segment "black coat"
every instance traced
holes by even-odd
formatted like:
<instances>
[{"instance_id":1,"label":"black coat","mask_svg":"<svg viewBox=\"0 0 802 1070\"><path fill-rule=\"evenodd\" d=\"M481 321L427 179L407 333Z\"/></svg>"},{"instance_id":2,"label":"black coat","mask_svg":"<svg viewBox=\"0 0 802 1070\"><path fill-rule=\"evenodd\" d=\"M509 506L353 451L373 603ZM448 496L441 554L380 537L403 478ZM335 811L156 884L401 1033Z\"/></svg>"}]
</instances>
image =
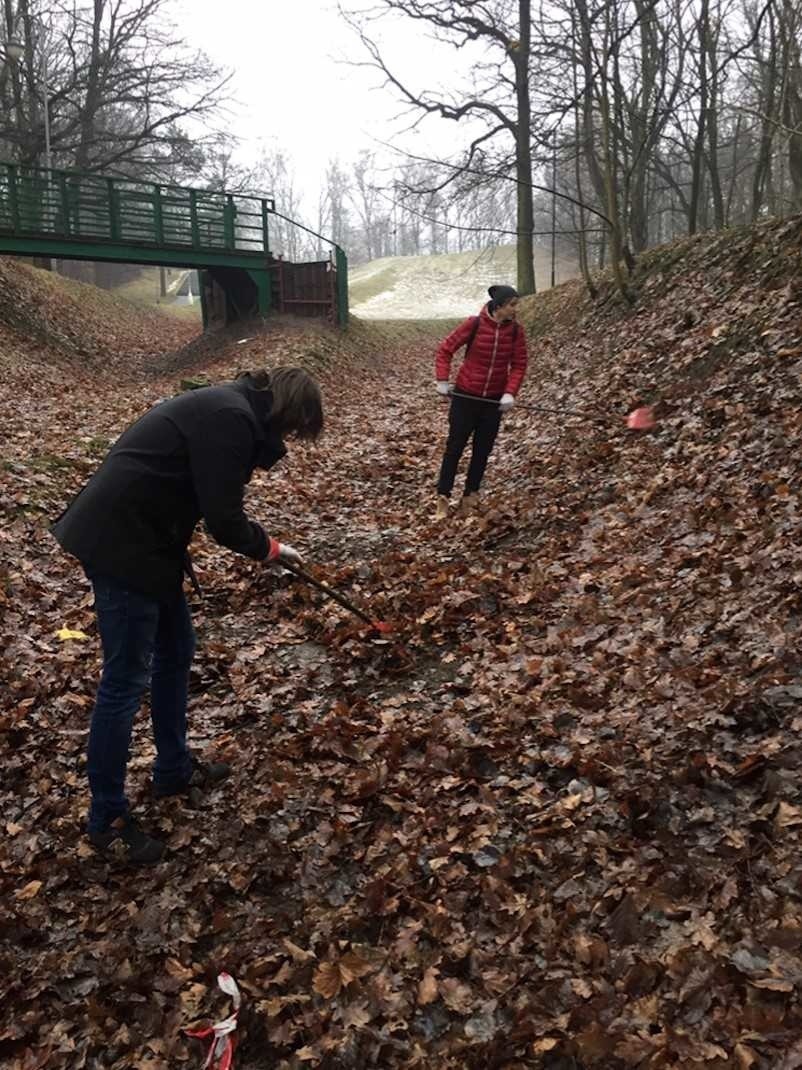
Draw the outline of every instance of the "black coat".
<instances>
[{"instance_id":1,"label":"black coat","mask_svg":"<svg viewBox=\"0 0 802 1070\"><path fill-rule=\"evenodd\" d=\"M158 599L169 597L180 588L188 544L201 517L211 535L221 545L257 560L267 557L269 546L264 530L246 517L243 507L243 491L256 467L269 468L287 453L282 441L269 426L272 393L255 389L247 376L233 384L197 389L156 405L120 436L100 467L52 527L53 534L64 549L79 559L87 570L114 578L132 589Z\"/></svg>"}]
</instances>

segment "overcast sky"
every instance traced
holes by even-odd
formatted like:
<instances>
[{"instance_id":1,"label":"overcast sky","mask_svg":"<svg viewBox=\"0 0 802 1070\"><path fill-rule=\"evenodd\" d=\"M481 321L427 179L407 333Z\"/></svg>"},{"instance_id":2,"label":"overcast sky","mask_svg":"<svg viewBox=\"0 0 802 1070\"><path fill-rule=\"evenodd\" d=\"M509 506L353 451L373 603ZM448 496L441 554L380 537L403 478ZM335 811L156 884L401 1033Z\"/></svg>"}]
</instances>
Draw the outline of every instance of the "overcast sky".
<instances>
[{"instance_id":1,"label":"overcast sky","mask_svg":"<svg viewBox=\"0 0 802 1070\"><path fill-rule=\"evenodd\" d=\"M339 16L334 4L323 0L187 0L178 0L183 17L179 27L188 42L201 48L220 65L235 70L232 91L241 103L232 116L232 129L243 141L243 153L258 155L260 140L284 149L293 159L298 182L314 201L325 164L335 155L349 163L362 148L378 148L374 139L389 141L410 122L394 119L402 108L390 90L377 88L382 81L378 71L351 67L346 61L366 58L357 36ZM459 80L458 64L466 62L453 48L428 39L419 26L397 19L382 31L384 46L393 64L418 88L436 89ZM449 152L465 142L466 134L453 123L428 118L420 132L397 138L398 144L422 154Z\"/></svg>"}]
</instances>

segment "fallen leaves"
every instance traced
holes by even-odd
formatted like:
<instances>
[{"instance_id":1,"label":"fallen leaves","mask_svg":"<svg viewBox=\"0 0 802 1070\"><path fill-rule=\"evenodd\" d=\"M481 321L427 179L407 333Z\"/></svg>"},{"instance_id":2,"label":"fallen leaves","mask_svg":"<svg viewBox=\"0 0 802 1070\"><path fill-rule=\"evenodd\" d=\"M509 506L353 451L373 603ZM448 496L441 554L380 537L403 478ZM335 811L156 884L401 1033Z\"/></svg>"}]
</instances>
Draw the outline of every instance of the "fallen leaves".
<instances>
[{"instance_id":1,"label":"fallen leaves","mask_svg":"<svg viewBox=\"0 0 802 1070\"><path fill-rule=\"evenodd\" d=\"M438 978L439 972L437 967L430 966L426 969L418 987L418 991L417 1000L418 1004L424 1006L433 1002L438 998L439 992Z\"/></svg>"},{"instance_id":2,"label":"fallen leaves","mask_svg":"<svg viewBox=\"0 0 802 1070\"><path fill-rule=\"evenodd\" d=\"M314 976L313 986L316 992L327 999L331 999L338 995L340 991L372 971L373 966L355 953L351 952L343 956L334 962L328 961L321 963Z\"/></svg>"},{"instance_id":3,"label":"fallen leaves","mask_svg":"<svg viewBox=\"0 0 802 1070\"><path fill-rule=\"evenodd\" d=\"M14 899L18 901L23 901L32 899L37 896L43 886L42 880L34 880L29 882L23 887L14 892Z\"/></svg>"},{"instance_id":4,"label":"fallen leaves","mask_svg":"<svg viewBox=\"0 0 802 1070\"><path fill-rule=\"evenodd\" d=\"M798 1059L802 799L799 795L800 524L796 457L802 432L796 311L721 260L711 272L692 255L662 295L630 317L609 305L584 306L568 287L537 299L557 302L548 344L535 338L529 391L547 405L565 394L624 413L660 394L659 423L649 436L571 429L518 412L509 417L489 467L484 510L443 530L430 525L430 480L442 450L443 415L433 413L427 352L440 329L355 325L348 336L284 327L201 340L174 360L175 374L107 380L34 354L37 377L15 363L4 388L36 404L0 408L11 493L0 498L0 601L6 634L0 719L4 836L0 851L0 971L4 977L1 1052L15 1070L42 1060L53 1070L105 1061L114 1036L119 1066L191 1066L179 1028L193 1017L217 1018L214 976L224 966L241 981L245 998L236 1068L315 1066L466 1066L769 1067ZM55 552L45 526L128 420L195 370L223 379L247 363L292 362L316 348L326 355L327 438L311 451L292 446L289 470L253 477L247 504L275 535L295 542L352 600L400 626L381 646L337 607L289 576L268 574L199 537L194 548L205 594L192 605L200 642L191 681L190 733L199 746L232 762L235 777L194 810L151 802L146 789L152 755L146 711L135 726L128 791L146 823L168 839L171 861L154 873L120 871L86 846L84 753L99 658L90 594L74 564ZM676 304L691 293L698 315L679 331ZM7 1012L20 1004L20 965L33 994L23 1016ZM767 227L759 232L774 258L792 254ZM60 642L54 621L91 638ZM599 341L612 345L613 357L596 360Z\"/></svg>"},{"instance_id":5,"label":"fallen leaves","mask_svg":"<svg viewBox=\"0 0 802 1070\"><path fill-rule=\"evenodd\" d=\"M76 629L62 628L56 632L56 636L59 640L64 641L76 640L79 641L87 641L91 638L84 632Z\"/></svg>"}]
</instances>

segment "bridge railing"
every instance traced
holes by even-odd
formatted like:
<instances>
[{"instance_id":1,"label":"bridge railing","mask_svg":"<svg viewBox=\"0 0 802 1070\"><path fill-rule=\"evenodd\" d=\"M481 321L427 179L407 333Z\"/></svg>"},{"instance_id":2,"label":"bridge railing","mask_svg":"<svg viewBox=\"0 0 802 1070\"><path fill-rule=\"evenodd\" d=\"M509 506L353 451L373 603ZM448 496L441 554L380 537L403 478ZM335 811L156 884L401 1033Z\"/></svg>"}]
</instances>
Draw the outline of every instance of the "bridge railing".
<instances>
[{"instance_id":1,"label":"bridge railing","mask_svg":"<svg viewBox=\"0 0 802 1070\"><path fill-rule=\"evenodd\" d=\"M90 175L81 173L0 163L0 230L21 236L46 236L73 241L108 242L125 245L262 254L269 253L268 215L275 209L273 199Z\"/></svg>"}]
</instances>

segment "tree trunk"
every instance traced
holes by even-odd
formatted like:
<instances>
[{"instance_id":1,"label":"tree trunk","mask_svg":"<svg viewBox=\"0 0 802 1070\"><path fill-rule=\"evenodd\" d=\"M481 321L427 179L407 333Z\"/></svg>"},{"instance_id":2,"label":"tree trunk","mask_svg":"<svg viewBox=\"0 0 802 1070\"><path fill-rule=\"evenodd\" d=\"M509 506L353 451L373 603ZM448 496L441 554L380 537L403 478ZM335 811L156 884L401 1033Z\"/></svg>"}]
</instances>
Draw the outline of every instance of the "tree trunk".
<instances>
[{"instance_id":1,"label":"tree trunk","mask_svg":"<svg viewBox=\"0 0 802 1070\"><path fill-rule=\"evenodd\" d=\"M585 80L583 99L583 129L586 158L591 179L607 215L610 247L610 262L617 288L629 302L632 298L621 268L623 245L618 189L619 160L615 118L611 111L608 70L611 59L616 62L616 56L609 49L611 37L610 14L608 10L603 57L595 71L591 22L585 0L575 0L575 11L579 19L580 34L580 60ZM597 111L600 117L602 166L595 155L593 119ZM603 265L606 249L603 243L600 252L600 269ZM576 41L576 23L574 23L574 36Z\"/></svg>"},{"instance_id":2,"label":"tree trunk","mask_svg":"<svg viewBox=\"0 0 802 1070\"><path fill-rule=\"evenodd\" d=\"M615 109L619 103L618 96L618 43L615 39L615 25L610 20L610 13L608 10L605 31L603 61L603 72L600 77L599 109L601 114L603 161L603 172L610 243L610 264L617 288L623 297L631 303L633 298L622 269L622 259L624 251L619 195L620 154L618 141L620 124L616 120ZM612 60L616 75L613 90L617 98L611 103L609 92L609 80L606 73Z\"/></svg>"},{"instance_id":3,"label":"tree trunk","mask_svg":"<svg viewBox=\"0 0 802 1070\"><path fill-rule=\"evenodd\" d=\"M106 0L94 0L93 8L92 39L90 58L87 73L86 93L80 115L80 138L75 160L75 169L86 170L90 162L90 151L95 139L95 119L100 102L101 25Z\"/></svg>"},{"instance_id":4,"label":"tree trunk","mask_svg":"<svg viewBox=\"0 0 802 1070\"><path fill-rule=\"evenodd\" d=\"M788 163L791 188L790 195L792 211L799 211L802 205L802 59L800 55L799 34L799 14L797 4L786 4L783 13L783 48L785 79L782 117L784 125L788 133Z\"/></svg>"},{"instance_id":5,"label":"tree trunk","mask_svg":"<svg viewBox=\"0 0 802 1070\"><path fill-rule=\"evenodd\" d=\"M763 115L760 144L752 182L752 206L751 213L753 222L757 221L761 213L767 188L771 175L771 159L774 128L771 119L775 109L777 82L777 50L776 29L773 8L769 8L768 14L769 36L769 46L765 60L759 52L756 57L759 65L767 68L764 82L761 109Z\"/></svg>"},{"instance_id":6,"label":"tree trunk","mask_svg":"<svg viewBox=\"0 0 802 1070\"><path fill-rule=\"evenodd\" d=\"M802 94L798 85L789 86L789 90L786 97L786 104L788 116L788 125L794 132L789 135L788 144L788 153L789 171L792 188L792 210L797 211L802 210L802 133L800 129L802 122ZM799 68L798 63L795 68L795 77L799 78Z\"/></svg>"},{"instance_id":7,"label":"tree trunk","mask_svg":"<svg viewBox=\"0 0 802 1070\"><path fill-rule=\"evenodd\" d=\"M582 145L590 179L600 205L605 204L605 188L601 168L595 151L594 104L593 90L595 79L591 25L586 0L576 0L574 10L579 22L579 36L577 40L577 22L573 21L574 41L580 52L579 60L584 76L584 85L582 93Z\"/></svg>"},{"instance_id":8,"label":"tree trunk","mask_svg":"<svg viewBox=\"0 0 802 1070\"><path fill-rule=\"evenodd\" d=\"M699 54L699 118L693 146L691 192L688 219L688 233L692 235L697 233L704 172L704 151L709 101L707 62L708 54L706 32L709 20L709 0L701 0L701 8L697 25L698 37L700 45Z\"/></svg>"},{"instance_id":9,"label":"tree trunk","mask_svg":"<svg viewBox=\"0 0 802 1070\"><path fill-rule=\"evenodd\" d=\"M21 73L18 64L4 61L0 73L1 79L9 78L11 82L14 115L13 120L14 125L13 130L16 142L14 158L19 161L22 157L23 103ZM15 13L12 0L4 0L4 13L5 17L4 40L10 39L13 35L14 29Z\"/></svg>"},{"instance_id":10,"label":"tree trunk","mask_svg":"<svg viewBox=\"0 0 802 1070\"><path fill-rule=\"evenodd\" d=\"M516 47L510 49L515 68L515 85L517 116L515 127L517 195L517 285L520 295L536 293L533 238L534 224L532 177L530 84L531 0L519 0L519 39Z\"/></svg>"},{"instance_id":11,"label":"tree trunk","mask_svg":"<svg viewBox=\"0 0 802 1070\"><path fill-rule=\"evenodd\" d=\"M743 116L739 114L736 119L736 124L734 134L731 157L730 170L730 181L726 200L725 211L725 226L730 224L732 218L733 208L733 202L736 188L737 172L737 166L739 155Z\"/></svg>"},{"instance_id":12,"label":"tree trunk","mask_svg":"<svg viewBox=\"0 0 802 1070\"><path fill-rule=\"evenodd\" d=\"M576 145L573 156L574 180L576 184L576 200L580 202L580 239L579 243L580 267L587 291L591 300L595 300L598 292L591 276L588 264L587 249L587 235L585 231L585 208L582 184L582 155L580 151L580 132L581 124L580 115L579 94L576 82L576 65L573 63L573 96L575 103L573 112L576 135Z\"/></svg>"},{"instance_id":13,"label":"tree trunk","mask_svg":"<svg viewBox=\"0 0 802 1070\"><path fill-rule=\"evenodd\" d=\"M618 291L631 303L632 296L628 288L622 269L623 244L620 223L617 176L618 172L618 164L614 133L612 129L609 100L605 86L602 96L602 129L604 152L604 177L607 197L606 210L610 224L609 228L610 248L610 263Z\"/></svg>"},{"instance_id":14,"label":"tree trunk","mask_svg":"<svg viewBox=\"0 0 802 1070\"><path fill-rule=\"evenodd\" d=\"M720 21L717 16L715 34L711 28L708 9L705 3L706 21L704 29L705 40L702 44L707 49L710 74L709 93L709 106L707 127L708 149L708 164L714 213L714 225L716 229L723 229L725 221L724 201L720 176L718 128L719 92L719 81L717 49Z\"/></svg>"},{"instance_id":15,"label":"tree trunk","mask_svg":"<svg viewBox=\"0 0 802 1070\"><path fill-rule=\"evenodd\" d=\"M632 134L632 176L628 200L629 231L635 252L640 252L647 248L649 243L649 232L647 202L647 179L649 163L649 109L656 81L656 60L657 48L654 36L653 15L647 10L644 0L635 0L640 23L640 60L641 87L640 98L632 112L630 123Z\"/></svg>"}]
</instances>

